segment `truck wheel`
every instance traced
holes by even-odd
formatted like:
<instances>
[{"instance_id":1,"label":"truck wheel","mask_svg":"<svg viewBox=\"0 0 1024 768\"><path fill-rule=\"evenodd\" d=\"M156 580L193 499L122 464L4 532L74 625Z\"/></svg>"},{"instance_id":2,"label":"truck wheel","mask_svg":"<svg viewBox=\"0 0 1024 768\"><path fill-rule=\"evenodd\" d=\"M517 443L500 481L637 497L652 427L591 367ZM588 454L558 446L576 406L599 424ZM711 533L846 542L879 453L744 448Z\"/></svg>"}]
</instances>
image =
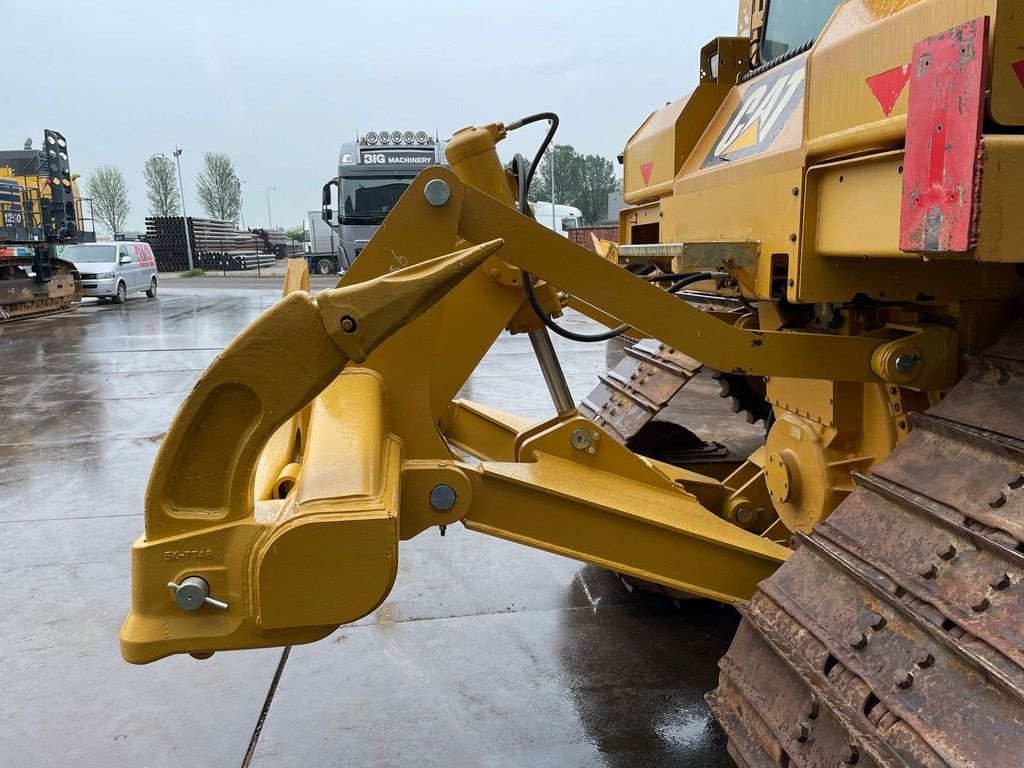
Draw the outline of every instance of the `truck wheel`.
<instances>
[{"instance_id":1,"label":"truck wheel","mask_svg":"<svg viewBox=\"0 0 1024 768\"><path fill-rule=\"evenodd\" d=\"M127 292L125 282L119 282L117 287L116 294L112 299L113 303L117 305L123 304L126 300Z\"/></svg>"},{"instance_id":2,"label":"truck wheel","mask_svg":"<svg viewBox=\"0 0 1024 768\"><path fill-rule=\"evenodd\" d=\"M317 261L316 266L316 272L321 275L328 275L336 273L336 269L332 260L324 258Z\"/></svg>"},{"instance_id":3,"label":"truck wheel","mask_svg":"<svg viewBox=\"0 0 1024 768\"><path fill-rule=\"evenodd\" d=\"M146 296L151 299L156 297L157 293L157 280L154 276L151 280L150 286L148 290L146 290Z\"/></svg>"}]
</instances>

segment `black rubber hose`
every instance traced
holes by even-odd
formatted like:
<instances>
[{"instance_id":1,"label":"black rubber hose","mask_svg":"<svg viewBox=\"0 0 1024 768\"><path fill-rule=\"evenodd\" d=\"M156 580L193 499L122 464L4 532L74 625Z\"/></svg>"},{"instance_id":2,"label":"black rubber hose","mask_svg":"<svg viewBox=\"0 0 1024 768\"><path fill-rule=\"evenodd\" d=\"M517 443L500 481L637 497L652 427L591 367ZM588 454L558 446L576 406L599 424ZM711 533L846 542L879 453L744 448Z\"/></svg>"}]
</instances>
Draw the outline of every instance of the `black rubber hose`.
<instances>
[{"instance_id":1,"label":"black rubber hose","mask_svg":"<svg viewBox=\"0 0 1024 768\"><path fill-rule=\"evenodd\" d=\"M550 127L533 160L528 169L525 166L525 158L519 153L513 158L512 168L519 186L518 203L519 211L525 215L532 217L529 207L528 196L529 188L537 168L558 127L559 119L555 113L543 112L520 119L505 127L510 131L545 119L549 121ZM620 335L631 327L627 322L619 326L597 334L580 334L566 329L554 322L541 306L532 285L532 276L525 270L521 270L523 285L529 304L538 317L547 328L561 337L574 341L588 343L607 341ZM673 294L693 283L719 276L720 273L702 272L698 273L658 275L641 277L650 282L676 281L667 291Z\"/></svg>"}]
</instances>

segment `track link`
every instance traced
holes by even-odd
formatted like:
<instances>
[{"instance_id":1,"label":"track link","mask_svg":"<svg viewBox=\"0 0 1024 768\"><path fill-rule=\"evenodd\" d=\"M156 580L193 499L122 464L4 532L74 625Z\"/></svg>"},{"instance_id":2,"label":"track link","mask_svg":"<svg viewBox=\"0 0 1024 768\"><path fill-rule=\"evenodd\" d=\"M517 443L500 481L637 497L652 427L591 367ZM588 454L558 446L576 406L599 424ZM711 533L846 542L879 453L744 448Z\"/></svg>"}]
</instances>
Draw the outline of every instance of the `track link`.
<instances>
[{"instance_id":1,"label":"track link","mask_svg":"<svg viewBox=\"0 0 1024 768\"><path fill-rule=\"evenodd\" d=\"M913 418L913 433L869 475L855 475L856 489L810 536L799 536L797 551L740 610L744 619L727 655L720 661L720 685L707 700L730 738L730 753L742 768L777 766L980 766L998 768L1024 765L1024 323L1020 322L995 347L972 361L967 375L936 408Z\"/></svg>"}]
</instances>

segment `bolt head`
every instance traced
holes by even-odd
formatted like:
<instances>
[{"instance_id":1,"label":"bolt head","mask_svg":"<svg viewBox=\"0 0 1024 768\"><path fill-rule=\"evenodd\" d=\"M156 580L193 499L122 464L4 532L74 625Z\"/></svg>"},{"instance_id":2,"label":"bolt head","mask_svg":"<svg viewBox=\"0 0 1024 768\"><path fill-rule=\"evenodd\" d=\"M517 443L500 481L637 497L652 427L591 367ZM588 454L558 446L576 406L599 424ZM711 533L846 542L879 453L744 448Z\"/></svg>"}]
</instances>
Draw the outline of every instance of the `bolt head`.
<instances>
[{"instance_id":1,"label":"bolt head","mask_svg":"<svg viewBox=\"0 0 1024 768\"><path fill-rule=\"evenodd\" d=\"M590 448L592 443L592 435L590 431L582 427L578 427L571 432L570 439L571 445L578 450L586 450Z\"/></svg>"},{"instance_id":2,"label":"bolt head","mask_svg":"<svg viewBox=\"0 0 1024 768\"><path fill-rule=\"evenodd\" d=\"M894 361L894 365L896 372L903 375L907 375L913 373L919 362L919 358L914 355L905 353L897 355Z\"/></svg>"},{"instance_id":3,"label":"bolt head","mask_svg":"<svg viewBox=\"0 0 1024 768\"><path fill-rule=\"evenodd\" d=\"M871 612L869 615L869 625L872 630L879 631L883 629L886 626L887 622L884 616L877 612Z\"/></svg>"},{"instance_id":4,"label":"bolt head","mask_svg":"<svg viewBox=\"0 0 1024 768\"><path fill-rule=\"evenodd\" d=\"M913 675L911 671L907 670L897 670L893 675L893 683L900 689L904 690L910 688L913 683Z\"/></svg>"},{"instance_id":5,"label":"bolt head","mask_svg":"<svg viewBox=\"0 0 1024 768\"><path fill-rule=\"evenodd\" d=\"M972 595L970 599L970 607L976 612L983 612L990 607L990 602L987 596L984 593L978 592Z\"/></svg>"},{"instance_id":6,"label":"bolt head","mask_svg":"<svg viewBox=\"0 0 1024 768\"><path fill-rule=\"evenodd\" d=\"M457 494L454 488L446 484L438 484L431 489L429 496L429 500L433 509L442 512L447 511L453 508L457 501Z\"/></svg>"},{"instance_id":7,"label":"bolt head","mask_svg":"<svg viewBox=\"0 0 1024 768\"><path fill-rule=\"evenodd\" d=\"M937 568L935 564L929 562L921 565L918 570L919 575L926 580L934 579L937 575Z\"/></svg>"},{"instance_id":8,"label":"bolt head","mask_svg":"<svg viewBox=\"0 0 1024 768\"><path fill-rule=\"evenodd\" d=\"M347 314L340 319L340 326L345 333L352 333L356 330L357 326L356 320Z\"/></svg>"},{"instance_id":9,"label":"bolt head","mask_svg":"<svg viewBox=\"0 0 1024 768\"><path fill-rule=\"evenodd\" d=\"M956 554L956 547L951 543L943 543L936 546L934 551L935 551L936 556L945 561L951 560Z\"/></svg>"},{"instance_id":10,"label":"bolt head","mask_svg":"<svg viewBox=\"0 0 1024 768\"><path fill-rule=\"evenodd\" d=\"M912 661L919 669L926 669L930 667L934 664L934 657L926 648L916 648L912 655Z\"/></svg>"},{"instance_id":11,"label":"bolt head","mask_svg":"<svg viewBox=\"0 0 1024 768\"><path fill-rule=\"evenodd\" d=\"M1009 574L1001 573L991 580L990 586L997 591L1005 591L1011 584L1011 580Z\"/></svg>"},{"instance_id":12,"label":"bolt head","mask_svg":"<svg viewBox=\"0 0 1024 768\"><path fill-rule=\"evenodd\" d=\"M847 638L848 644L855 649L860 650L864 649L868 643L868 639L866 635L858 630L851 631Z\"/></svg>"},{"instance_id":13,"label":"bolt head","mask_svg":"<svg viewBox=\"0 0 1024 768\"><path fill-rule=\"evenodd\" d=\"M433 179L428 181L424 188L424 194L425 198L430 205L437 207L444 206L449 200L451 196L451 191L449 185L444 181L440 179Z\"/></svg>"},{"instance_id":14,"label":"bolt head","mask_svg":"<svg viewBox=\"0 0 1024 768\"><path fill-rule=\"evenodd\" d=\"M793 736L794 740L800 743L804 743L808 741L810 737L810 728L808 723L804 722L796 725L793 729Z\"/></svg>"}]
</instances>

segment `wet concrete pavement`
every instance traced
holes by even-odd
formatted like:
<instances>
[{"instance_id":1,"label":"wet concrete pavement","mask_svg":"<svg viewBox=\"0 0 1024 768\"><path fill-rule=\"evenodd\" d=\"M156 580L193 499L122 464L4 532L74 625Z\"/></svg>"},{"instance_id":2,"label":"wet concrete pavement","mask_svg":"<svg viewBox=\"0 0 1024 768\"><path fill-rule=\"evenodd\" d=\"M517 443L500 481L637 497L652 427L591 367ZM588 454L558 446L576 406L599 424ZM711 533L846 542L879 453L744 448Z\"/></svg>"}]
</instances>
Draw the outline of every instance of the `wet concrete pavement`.
<instances>
[{"instance_id":1,"label":"wet concrete pavement","mask_svg":"<svg viewBox=\"0 0 1024 768\"><path fill-rule=\"evenodd\" d=\"M0 574L7 598L0 614L0 766L458 766L730 766L722 736L703 703L737 620L732 610L698 600L678 608L662 596L629 592L608 572L452 527L443 539L432 531L402 545L397 586L379 611L317 644L295 648L218 654L204 663L177 657L140 668L125 664L118 653L117 632L129 605L129 544L141 532L143 496L151 462L174 410L206 365L245 323L277 299L279 287L266 281L167 280L158 299L132 298L122 307L88 302L75 314L0 326L0 493ZM463 395L537 419L551 414L548 397L526 339L502 337L469 383ZM720 420L729 411L709 380L697 379L686 388L692 395L673 410L704 434L743 451L754 433L738 419ZM621 342L584 346L555 342L576 399L590 392L598 374L620 358ZM579 330L589 324L579 317L565 320Z\"/></svg>"}]
</instances>

